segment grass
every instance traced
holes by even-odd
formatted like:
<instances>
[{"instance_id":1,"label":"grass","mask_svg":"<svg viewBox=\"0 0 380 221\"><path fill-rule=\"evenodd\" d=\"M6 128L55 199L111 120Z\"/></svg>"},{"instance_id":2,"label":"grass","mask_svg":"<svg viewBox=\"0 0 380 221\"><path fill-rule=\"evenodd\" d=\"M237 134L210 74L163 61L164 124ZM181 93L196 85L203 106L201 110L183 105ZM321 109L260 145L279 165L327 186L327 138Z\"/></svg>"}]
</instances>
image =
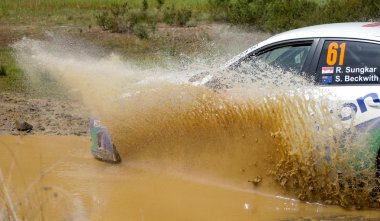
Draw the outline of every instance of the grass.
<instances>
[{"instance_id":1,"label":"grass","mask_svg":"<svg viewBox=\"0 0 380 221\"><path fill-rule=\"evenodd\" d=\"M132 8L142 8L142 0L93 0L89 1L85 0L69 0L65 1L53 0L38 0L20 1L4 0L0 2L0 23L29 25L32 24L36 27L47 27L63 25L90 26L96 26L96 21L95 16L100 11L111 7L115 4L121 4L127 1ZM166 0L165 3L164 8L174 5L177 8L188 8L197 13L197 17L205 17L204 14L207 14L208 7L207 0L184 0L179 2L174 0ZM152 7L157 7L158 5L157 0L151 0L147 3Z\"/></svg>"},{"instance_id":2,"label":"grass","mask_svg":"<svg viewBox=\"0 0 380 221\"><path fill-rule=\"evenodd\" d=\"M59 14L65 11L67 15L71 14L75 14L79 11L89 13L87 12L92 12L109 7L116 3L119 4L126 2L125 0L90 0L92 1L84 0L67 0L63 1L57 0L32 0L24 1L2 0L0 3L0 16L7 17L14 17L23 18L30 15L34 16L38 15L42 16L52 14ZM165 0L165 5L167 6L174 5L181 8L184 7L190 8L195 11L203 11L207 10L208 6L208 0L183 0L179 1L173 0ZM142 7L142 0L128 0L129 4L133 7ZM147 4L157 7L158 5L157 0L150 0Z\"/></svg>"},{"instance_id":3,"label":"grass","mask_svg":"<svg viewBox=\"0 0 380 221\"><path fill-rule=\"evenodd\" d=\"M44 80L38 85L33 86L28 79L28 77L19 66L16 62L12 49L9 46L4 48L0 48L0 66L5 69L6 75L4 76L0 76L0 92L8 92L25 93L34 95L37 97L52 97L64 99L67 99L65 92L64 94L65 89L60 83L53 80L47 77L41 80Z\"/></svg>"},{"instance_id":4,"label":"grass","mask_svg":"<svg viewBox=\"0 0 380 221\"><path fill-rule=\"evenodd\" d=\"M27 89L24 84L25 80L26 80L24 75L22 71L17 65L15 60L12 54L12 50L8 47L4 48L0 48L0 66L1 66L5 69L6 75L4 76L0 76L0 86L1 90L6 91L25 92L28 90Z\"/></svg>"},{"instance_id":5,"label":"grass","mask_svg":"<svg viewBox=\"0 0 380 221\"><path fill-rule=\"evenodd\" d=\"M3 206L0 206L0 218L3 220L12 220L17 221L22 220L19 217L18 213L15 208L14 202L11 196L9 188L6 184L6 182L3 176L3 174L0 167L0 192L4 194L0 196L0 204Z\"/></svg>"},{"instance_id":6,"label":"grass","mask_svg":"<svg viewBox=\"0 0 380 221\"><path fill-rule=\"evenodd\" d=\"M238 0L234 3L228 2L228 0L211 0L218 3L223 2L222 5L214 4L215 12L219 12L212 17L218 17L218 19L238 25L249 26L253 26L261 30L268 31L274 33L307 26L327 23L365 21L375 21L380 19L380 3L376 0L327 0L323 1L307 0L268 0L264 1ZM224 14L225 16L220 18L218 14Z\"/></svg>"}]
</instances>

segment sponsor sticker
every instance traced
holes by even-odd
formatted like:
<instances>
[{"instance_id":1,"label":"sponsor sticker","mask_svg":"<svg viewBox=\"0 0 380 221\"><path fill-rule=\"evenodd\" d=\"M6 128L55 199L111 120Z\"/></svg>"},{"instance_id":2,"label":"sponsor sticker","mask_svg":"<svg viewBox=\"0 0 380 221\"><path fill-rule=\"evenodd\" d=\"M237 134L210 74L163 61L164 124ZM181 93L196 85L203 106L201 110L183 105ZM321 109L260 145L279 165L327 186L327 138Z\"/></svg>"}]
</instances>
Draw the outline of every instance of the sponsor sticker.
<instances>
[{"instance_id":1,"label":"sponsor sticker","mask_svg":"<svg viewBox=\"0 0 380 221\"><path fill-rule=\"evenodd\" d=\"M322 74L333 74L334 72L334 67L322 67Z\"/></svg>"},{"instance_id":2,"label":"sponsor sticker","mask_svg":"<svg viewBox=\"0 0 380 221\"><path fill-rule=\"evenodd\" d=\"M362 26L365 27L376 27L380 26L380 22L375 22L377 23L372 23L364 25Z\"/></svg>"},{"instance_id":3,"label":"sponsor sticker","mask_svg":"<svg viewBox=\"0 0 380 221\"><path fill-rule=\"evenodd\" d=\"M331 84L333 80L333 76L322 76L322 83L325 84Z\"/></svg>"}]
</instances>

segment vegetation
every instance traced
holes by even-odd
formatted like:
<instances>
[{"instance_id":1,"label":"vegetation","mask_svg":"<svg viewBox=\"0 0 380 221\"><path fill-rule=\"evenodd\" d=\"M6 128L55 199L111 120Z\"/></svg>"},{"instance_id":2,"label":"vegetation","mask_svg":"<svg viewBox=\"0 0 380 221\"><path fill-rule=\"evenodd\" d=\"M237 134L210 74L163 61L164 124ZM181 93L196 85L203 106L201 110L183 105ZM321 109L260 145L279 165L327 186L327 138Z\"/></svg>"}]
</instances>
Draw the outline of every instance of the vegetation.
<instances>
[{"instance_id":1,"label":"vegetation","mask_svg":"<svg viewBox=\"0 0 380 221\"><path fill-rule=\"evenodd\" d=\"M147 0L142 0L141 8L132 8L128 2L121 4L115 3L96 16L97 24L102 27L103 30L119 33L123 33L127 32L135 35L141 39L146 39L156 31L156 24L159 22L163 22L170 25L183 26L187 25L192 15L192 10L185 8L178 9L173 5L167 7L163 10L161 10L164 4L164 0L157 0L157 8L151 7L150 8Z\"/></svg>"},{"instance_id":2,"label":"vegetation","mask_svg":"<svg viewBox=\"0 0 380 221\"><path fill-rule=\"evenodd\" d=\"M210 6L218 14L213 14L214 18L220 19L223 14L222 20L235 24L253 26L264 31L277 32L301 27L311 25L336 22L363 21L378 20L380 17L380 3L376 0L328 0L324 1L306 0L238 0L234 1L226 0L209 0Z\"/></svg>"},{"instance_id":3,"label":"vegetation","mask_svg":"<svg viewBox=\"0 0 380 221\"><path fill-rule=\"evenodd\" d=\"M97 24L101 26L103 30L109 30L112 32L122 33L126 32L134 34L140 38L148 38L150 33L155 31L157 22L157 15L153 13L148 13L148 4L146 0L144 0L143 3L142 8L134 9L129 6L128 2L121 4L113 4L109 9L104 11L96 16Z\"/></svg>"},{"instance_id":4,"label":"vegetation","mask_svg":"<svg viewBox=\"0 0 380 221\"><path fill-rule=\"evenodd\" d=\"M210 11L211 14L213 19L218 21L219 20L226 20L229 11L228 9L230 5L230 0L208 0L208 3L211 10Z\"/></svg>"},{"instance_id":5,"label":"vegetation","mask_svg":"<svg viewBox=\"0 0 380 221\"><path fill-rule=\"evenodd\" d=\"M182 26L186 26L193 14L208 13L211 20L228 22L237 25L250 26L255 27L263 31L276 32L317 24L338 22L378 20L380 16L380 3L376 0L327 0L323 1L309 0L208 0L206 6L197 8L202 11L192 8L191 10L185 7L179 8L174 5L166 6L165 10L161 11L162 6L166 4L163 0L158 0L156 3L158 10L151 14L151 19L157 23L161 21L170 25ZM144 15L148 9L148 4L147 0L142 0L143 9L138 13ZM97 22L102 26L103 22ZM110 23L119 23L115 22L110 21ZM107 10L112 11L112 8ZM115 18L112 20L119 20Z\"/></svg>"},{"instance_id":6,"label":"vegetation","mask_svg":"<svg viewBox=\"0 0 380 221\"><path fill-rule=\"evenodd\" d=\"M336 22L363 21L379 20L380 16L380 2L377 0L327 0L325 4L318 8L320 15L316 17L319 23Z\"/></svg>"},{"instance_id":7,"label":"vegetation","mask_svg":"<svg viewBox=\"0 0 380 221\"><path fill-rule=\"evenodd\" d=\"M6 76L7 75L6 72L5 66L1 65L0 68L0 76Z\"/></svg>"},{"instance_id":8,"label":"vegetation","mask_svg":"<svg viewBox=\"0 0 380 221\"><path fill-rule=\"evenodd\" d=\"M17 65L15 60L12 55L11 49L7 48L3 49L0 48L0 82L0 86L1 90L9 91L24 92L26 91L26 88L24 84L25 80L25 76L23 74L21 70Z\"/></svg>"},{"instance_id":9,"label":"vegetation","mask_svg":"<svg viewBox=\"0 0 380 221\"><path fill-rule=\"evenodd\" d=\"M183 26L187 25L190 20L192 15L192 11L190 9L184 8L180 9L176 9L174 5L170 6L172 7L168 7L164 10L163 15L163 22L170 25Z\"/></svg>"},{"instance_id":10,"label":"vegetation","mask_svg":"<svg viewBox=\"0 0 380 221\"><path fill-rule=\"evenodd\" d=\"M67 20L74 20L79 16L81 21L76 22L84 22L92 19L88 15L96 13L96 22L106 30L124 33L124 32L133 33L133 29L139 32L141 37L147 36L142 29L149 33L154 31L154 25L161 22L178 26L186 26L191 18L197 17L203 20L222 21L237 25L250 26L266 31L276 32L309 25L336 22L379 20L380 14L380 4L378 0L183 0L179 1L173 0L72 0L61 1L57 0L36 0L22 1L2 0L0 4L0 17L12 17L17 20L36 16L56 16L61 13L67 16ZM127 4L129 9L125 14L116 16L112 14L119 7L122 13ZM125 25L131 18L133 24ZM120 21L124 15L128 21ZM139 23L138 27L134 28L134 22ZM53 20L48 18L46 22Z\"/></svg>"}]
</instances>

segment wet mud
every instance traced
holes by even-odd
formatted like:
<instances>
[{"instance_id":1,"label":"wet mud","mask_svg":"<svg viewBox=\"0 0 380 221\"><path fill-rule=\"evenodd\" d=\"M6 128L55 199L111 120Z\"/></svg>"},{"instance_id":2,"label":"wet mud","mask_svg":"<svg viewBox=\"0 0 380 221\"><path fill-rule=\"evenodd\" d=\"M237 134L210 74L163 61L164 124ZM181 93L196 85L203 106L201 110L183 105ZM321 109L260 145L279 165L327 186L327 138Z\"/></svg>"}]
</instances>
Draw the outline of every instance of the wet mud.
<instances>
[{"instance_id":1,"label":"wet mud","mask_svg":"<svg viewBox=\"0 0 380 221\"><path fill-rule=\"evenodd\" d=\"M90 111L86 108L78 101L70 101L66 99L42 98L36 98L30 95L16 93L2 92L0 95L0 135L6 135L10 134L15 135L65 135L88 136L88 123ZM33 126L33 129L29 131L17 131L15 122L20 119L25 120Z\"/></svg>"}]
</instances>

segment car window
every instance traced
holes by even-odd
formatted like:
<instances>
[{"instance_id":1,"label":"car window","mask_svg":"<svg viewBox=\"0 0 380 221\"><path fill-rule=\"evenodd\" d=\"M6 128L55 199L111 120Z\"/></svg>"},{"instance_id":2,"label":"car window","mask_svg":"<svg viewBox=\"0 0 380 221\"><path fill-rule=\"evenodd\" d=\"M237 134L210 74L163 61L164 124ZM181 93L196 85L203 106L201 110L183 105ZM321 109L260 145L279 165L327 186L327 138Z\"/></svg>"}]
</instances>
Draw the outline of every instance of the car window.
<instances>
[{"instance_id":1,"label":"car window","mask_svg":"<svg viewBox=\"0 0 380 221\"><path fill-rule=\"evenodd\" d=\"M284 70L288 71L292 71L299 72L301 71L311 46L312 45L296 45L292 46L286 46L274 49L260 53L256 56L256 61L261 61L268 64L272 66L278 67Z\"/></svg>"},{"instance_id":2,"label":"car window","mask_svg":"<svg viewBox=\"0 0 380 221\"><path fill-rule=\"evenodd\" d=\"M298 42L293 44L295 45L288 44L280 46L277 46L257 52L253 55L251 55L240 61L236 64L232 64L229 68L240 70L242 66L244 66L244 71L247 67L254 68L258 68L260 69L263 63L267 65L274 67L279 68L285 71L290 71L300 73L303 67L312 44L312 42L304 42L302 43Z\"/></svg>"},{"instance_id":3,"label":"car window","mask_svg":"<svg viewBox=\"0 0 380 221\"><path fill-rule=\"evenodd\" d=\"M325 41L322 50L317 69L317 73L320 78L320 82L325 85L356 84L380 84L380 45L372 43L349 41Z\"/></svg>"}]
</instances>

